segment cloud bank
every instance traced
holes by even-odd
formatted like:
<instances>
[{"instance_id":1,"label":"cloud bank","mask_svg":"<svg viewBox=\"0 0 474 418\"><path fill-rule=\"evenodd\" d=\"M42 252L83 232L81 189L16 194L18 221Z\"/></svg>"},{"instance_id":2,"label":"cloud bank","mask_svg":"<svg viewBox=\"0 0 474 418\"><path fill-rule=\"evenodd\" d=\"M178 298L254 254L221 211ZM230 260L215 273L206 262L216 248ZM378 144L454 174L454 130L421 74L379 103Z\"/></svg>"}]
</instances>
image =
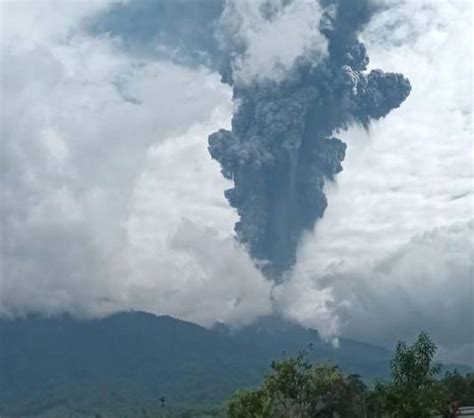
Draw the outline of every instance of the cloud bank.
<instances>
[{"instance_id":1,"label":"cloud bank","mask_svg":"<svg viewBox=\"0 0 474 418\"><path fill-rule=\"evenodd\" d=\"M107 6L101 4L36 2L2 5L3 20L10 23L2 39L2 245L2 265L0 281L0 311L12 315L38 311L52 314L67 311L83 316L100 315L123 309L140 309L171 315L209 325L216 321L246 322L270 310L270 286L253 267L244 251L233 243L231 226L234 215L221 198L225 186L216 166L207 156L205 136L215 128L227 124L231 113L229 90L219 82L219 76L204 68L188 68L165 60L137 58L123 52L120 38L90 35L81 22ZM21 23L29 23L32 32L23 30Z\"/></svg>"}]
</instances>

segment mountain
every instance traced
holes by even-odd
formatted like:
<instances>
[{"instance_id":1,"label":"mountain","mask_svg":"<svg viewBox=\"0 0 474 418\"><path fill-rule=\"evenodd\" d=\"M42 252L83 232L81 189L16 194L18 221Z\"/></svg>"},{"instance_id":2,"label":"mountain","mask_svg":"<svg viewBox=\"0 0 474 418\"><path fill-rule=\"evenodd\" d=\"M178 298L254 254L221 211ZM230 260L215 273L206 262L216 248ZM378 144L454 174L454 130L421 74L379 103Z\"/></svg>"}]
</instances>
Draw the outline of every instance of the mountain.
<instances>
[{"instance_id":1,"label":"mountain","mask_svg":"<svg viewBox=\"0 0 474 418\"><path fill-rule=\"evenodd\" d=\"M114 407L118 410L158 406L163 395L167 406L174 408L190 406L209 407L218 405L239 387L248 387L260 383L271 362L287 354L294 354L312 344L312 360L335 362L346 372L361 374L366 379L386 376L390 352L381 348L342 338L338 348L322 341L316 332L279 320L268 318L240 330L231 330L221 325L210 330L191 323L164 316L158 316L141 312L126 312L95 320L81 320L68 316L51 317L31 316L15 319L0 319L0 417L50 416L47 411L75 410L84 412Z\"/></svg>"}]
</instances>

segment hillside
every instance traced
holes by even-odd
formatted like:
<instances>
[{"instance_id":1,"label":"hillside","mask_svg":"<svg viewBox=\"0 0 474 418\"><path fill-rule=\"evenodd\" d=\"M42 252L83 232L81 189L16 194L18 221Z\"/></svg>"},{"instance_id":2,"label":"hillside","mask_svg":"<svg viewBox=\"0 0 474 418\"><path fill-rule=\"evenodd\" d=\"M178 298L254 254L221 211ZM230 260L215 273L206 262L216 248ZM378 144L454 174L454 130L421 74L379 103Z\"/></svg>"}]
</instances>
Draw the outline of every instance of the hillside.
<instances>
[{"instance_id":1,"label":"hillside","mask_svg":"<svg viewBox=\"0 0 474 418\"><path fill-rule=\"evenodd\" d=\"M0 319L0 412L9 416L36 416L46 411L62 408L86 411L108 407L128 408L158 405L160 397L164 396L168 407L205 407L218 405L237 388L259 384L271 361L285 354L292 354L312 344L312 359L338 363L346 372L357 373L368 379L386 376L390 353L384 349L350 340L342 339L338 348L321 341L316 332L277 320L267 319L241 330L232 331L223 326L209 330L194 324L167 317L159 317L138 311L116 314L101 320L79 320L69 316L49 318L34 316L14 320Z\"/></svg>"}]
</instances>

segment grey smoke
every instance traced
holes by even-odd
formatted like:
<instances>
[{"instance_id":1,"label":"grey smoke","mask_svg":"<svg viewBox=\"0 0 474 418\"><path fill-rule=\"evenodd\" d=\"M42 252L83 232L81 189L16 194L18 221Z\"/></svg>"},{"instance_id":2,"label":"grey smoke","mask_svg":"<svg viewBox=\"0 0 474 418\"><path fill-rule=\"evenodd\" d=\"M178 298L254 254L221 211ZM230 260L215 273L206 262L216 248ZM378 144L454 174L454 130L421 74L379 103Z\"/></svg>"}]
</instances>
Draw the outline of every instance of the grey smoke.
<instances>
[{"instance_id":1,"label":"grey smoke","mask_svg":"<svg viewBox=\"0 0 474 418\"><path fill-rule=\"evenodd\" d=\"M231 52L221 70L222 80L233 87L233 98L238 105L233 117L231 130L222 129L209 136L209 152L221 165L222 174L233 181L234 187L225 191L226 199L237 210L240 220L234 225L238 240L247 247L251 255L261 266L266 275L279 280L296 262L296 251L303 233L313 228L316 221L323 216L327 203L324 188L325 182L330 181L341 171L347 145L333 135L355 123L368 127L371 120L382 118L402 103L410 93L410 83L403 75L379 70L366 71L369 60L364 44L359 41L357 35L375 10L371 2L364 0L321 0L322 16L319 24L321 32L327 40L327 52L324 57L311 55L298 57L283 79L265 77L243 82L235 73L236 64L245 50ZM280 2L282 10L293 2ZM263 2L261 10L262 15L268 14Z\"/></svg>"}]
</instances>

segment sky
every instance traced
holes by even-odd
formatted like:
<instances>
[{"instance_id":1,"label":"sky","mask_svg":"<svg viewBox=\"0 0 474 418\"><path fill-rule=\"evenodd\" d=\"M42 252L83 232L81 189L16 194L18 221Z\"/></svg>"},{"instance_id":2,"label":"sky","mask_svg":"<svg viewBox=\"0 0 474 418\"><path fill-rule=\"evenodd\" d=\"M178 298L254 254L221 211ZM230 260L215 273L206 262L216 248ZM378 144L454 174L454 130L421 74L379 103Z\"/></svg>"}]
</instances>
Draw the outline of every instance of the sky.
<instances>
[{"instance_id":1,"label":"sky","mask_svg":"<svg viewBox=\"0 0 474 418\"><path fill-rule=\"evenodd\" d=\"M413 339L420 330L428 331L440 347L440 359L474 365L474 308L473 131L472 4L464 0L376 1L383 6L360 35L368 50L371 68L400 72L410 79L413 91L402 106L366 130L356 126L338 134L348 145L344 171L325 187L329 204L324 217L303 239L293 271L285 282L275 285L258 270L243 247L235 241L233 226L238 217L222 194L232 184L221 176L219 166L207 153L207 136L216 130L229 127L234 106L230 87L221 83L212 52L227 42L247 44L247 53L239 63L239 76L244 80L266 77L279 78L298 56L310 53L323 57L326 40L312 22L321 15L317 4L297 1L269 23L256 12L256 2L228 2L220 19L221 6L209 3L198 16L185 4L181 16L147 0L120 2L44 1L1 2L1 146L1 227L0 314L14 316L34 312L49 314L69 312L81 317L98 317L121 310L134 309L170 315L207 326L220 322L239 327L271 313L318 330L324 338L348 337L389 347L398 339ZM201 28L209 23L209 31L192 32L193 24Z\"/></svg>"}]
</instances>

